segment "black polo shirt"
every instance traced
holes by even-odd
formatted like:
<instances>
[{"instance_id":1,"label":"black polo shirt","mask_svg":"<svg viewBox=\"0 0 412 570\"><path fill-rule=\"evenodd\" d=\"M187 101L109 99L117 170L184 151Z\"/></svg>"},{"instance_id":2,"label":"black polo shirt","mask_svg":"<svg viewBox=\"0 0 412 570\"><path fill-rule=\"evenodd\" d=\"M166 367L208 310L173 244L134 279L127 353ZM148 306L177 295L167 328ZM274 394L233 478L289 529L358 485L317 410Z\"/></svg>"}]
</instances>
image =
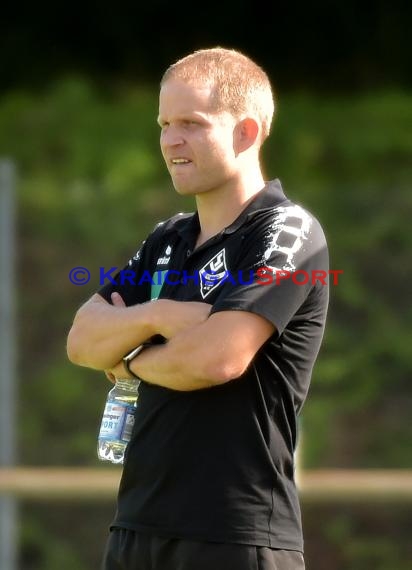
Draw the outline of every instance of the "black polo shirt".
<instances>
[{"instance_id":1,"label":"black polo shirt","mask_svg":"<svg viewBox=\"0 0 412 570\"><path fill-rule=\"evenodd\" d=\"M325 237L318 222L309 212L285 198L279 180L267 184L231 225L195 250L199 228L198 214L178 215L157 225L127 266L98 292L109 302L111 292L119 291L128 306L158 297L183 301L203 301L213 305L212 312L232 310L248 311L263 316L275 325L276 331L258 352L249 368L240 378L216 387L188 392L175 391L142 382L134 431L128 447L119 492L117 514L112 525L165 536L218 542L239 543L285 549L303 550L300 510L294 479L293 457L297 434L297 417L307 394L312 370L322 339L328 303L328 255Z\"/></svg>"}]
</instances>

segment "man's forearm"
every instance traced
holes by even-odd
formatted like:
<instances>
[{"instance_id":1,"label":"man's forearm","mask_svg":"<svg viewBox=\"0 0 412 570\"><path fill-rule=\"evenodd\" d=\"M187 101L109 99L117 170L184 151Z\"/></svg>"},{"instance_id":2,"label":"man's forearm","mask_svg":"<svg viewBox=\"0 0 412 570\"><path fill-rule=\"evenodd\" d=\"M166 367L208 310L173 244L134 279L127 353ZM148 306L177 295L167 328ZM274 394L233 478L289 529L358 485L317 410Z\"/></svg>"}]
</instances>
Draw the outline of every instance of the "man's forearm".
<instances>
[{"instance_id":1,"label":"man's forearm","mask_svg":"<svg viewBox=\"0 0 412 570\"><path fill-rule=\"evenodd\" d=\"M144 342L156 333L152 309L149 303L128 307L112 305L96 294L93 298L80 308L76 315L67 339L67 352L70 360L76 364L102 370L109 369L117 363L127 351Z\"/></svg>"},{"instance_id":2,"label":"man's forearm","mask_svg":"<svg viewBox=\"0 0 412 570\"><path fill-rule=\"evenodd\" d=\"M69 359L76 364L102 370L111 369L121 360L125 353L156 335L161 335L168 340L182 331L206 320L210 312L210 305L198 302L185 302L162 299L128 307L125 307L121 297L115 293L114 305L111 305L98 295L93 296L77 313L68 337L67 348Z\"/></svg>"},{"instance_id":3,"label":"man's forearm","mask_svg":"<svg viewBox=\"0 0 412 570\"><path fill-rule=\"evenodd\" d=\"M213 340L214 330L210 325L208 321L192 327L180 333L164 345L150 347L144 350L131 362L130 367L133 373L146 381L163 387L181 391L189 391L212 387L238 377L243 371L243 367L239 367L240 359L233 361L227 358L227 353L233 353L229 340L223 340L216 345ZM114 372L115 376L123 374L121 363Z\"/></svg>"},{"instance_id":4,"label":"man's forearm","mask_svg":"<svg viewBox=\"0 0 412 570\"><path fill-rule=\"evenodd\" d=\"M221 311L213 314L205 321L181 332L164 345L148 348L139 353L137 357L131 361L130 368L133 373L149 383L180 391L190 391L219 385L241 377L252 362L256 354L266 341L274 334L276 329L272 323L259 315L244 311ZM115 377L121 377L125 369L120 362L112 372Z\"/></svg>"},{"instance_id":5,"label":"man's forearm","mask_svg":"<svg viewBox=\"0 0 412 570\"><path fill-rule=\"evenodd\" d=\"M211 387L216 384L210 379L208 374L203 372L195 363L196 355L189 352L191 347L178 346L173 340L168 343L163 345L157 345L146 348L136 359L131 362L130 368L135 374L149 383L180 391L191 391ZM119 363L117 373L120 377L122 373L122 365Z\"/></svg>"}]
</instances>

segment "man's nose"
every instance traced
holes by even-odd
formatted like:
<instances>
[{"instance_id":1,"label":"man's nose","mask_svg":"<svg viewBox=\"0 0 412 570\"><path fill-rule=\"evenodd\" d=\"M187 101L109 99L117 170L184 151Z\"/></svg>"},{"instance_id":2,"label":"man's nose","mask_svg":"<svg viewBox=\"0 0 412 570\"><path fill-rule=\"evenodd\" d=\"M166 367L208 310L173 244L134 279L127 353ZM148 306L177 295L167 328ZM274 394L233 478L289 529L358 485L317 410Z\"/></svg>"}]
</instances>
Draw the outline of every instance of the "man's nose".
<instances>
[{"instance_id":1,"label":"man's nose","mask_svg":"<svg viewBox=\"0 0 412 570\"><path fill-rule=\"evenodd\" d=\"M165 147L169 147L178 146L184 144L184 139L179 129L171 125L170 124L167 128L162 131L161 138L161 145Z\"/></svg>"}]
</instances>

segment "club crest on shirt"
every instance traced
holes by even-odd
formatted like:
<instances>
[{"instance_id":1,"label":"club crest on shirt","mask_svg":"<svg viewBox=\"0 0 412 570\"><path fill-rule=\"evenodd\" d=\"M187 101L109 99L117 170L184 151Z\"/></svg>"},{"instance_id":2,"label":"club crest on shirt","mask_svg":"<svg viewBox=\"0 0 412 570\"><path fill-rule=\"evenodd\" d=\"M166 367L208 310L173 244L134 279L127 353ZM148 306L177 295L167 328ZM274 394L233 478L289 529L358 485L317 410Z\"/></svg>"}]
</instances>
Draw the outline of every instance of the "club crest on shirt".
<instances>
[{"instance_id":1,"label":"club crest on shirt","mask_svg":"<svg viewBox=\"0 0 412 570\"><path fill-rule=\"evenodd\" d=\"M200 290L203 300L215 289L219 286L222 281L227 275L228 272L226 263L225 252L225 248L224 248L219 252L202 267L199 271Z\"/></svg>"}]
</instances>

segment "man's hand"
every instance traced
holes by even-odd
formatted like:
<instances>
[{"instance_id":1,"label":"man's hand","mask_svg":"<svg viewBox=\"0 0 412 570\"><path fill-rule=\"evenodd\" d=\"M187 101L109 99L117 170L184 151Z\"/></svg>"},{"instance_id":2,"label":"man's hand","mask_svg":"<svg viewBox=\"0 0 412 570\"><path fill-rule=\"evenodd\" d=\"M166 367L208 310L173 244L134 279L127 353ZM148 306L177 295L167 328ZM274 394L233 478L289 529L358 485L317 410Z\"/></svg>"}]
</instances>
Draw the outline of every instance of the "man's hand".
<instances>
[{"instance_id":1,"label":"man's hand","mask_svg":"<svg viewBox=\"0 0 412 570\"><path fill-rule=\"evenodd\" d=\"M117 379L131 379L134 377L128 372L127 372L124 366L123 361L120 361L118 364L109 370L106 370L105 373L106 376L110 382L115 383Z\"/></svg>"},{"instance_id":2,"label":"man's hand","mask_svg":"<svg viewBox=\"0 0 412 570\"><path fill-rule=\"evenodd\" d=\"M116 377L112 371L110 370L104 370L106 377L111 383L115 384L116 382Z\"/></svg>"},{"instance_id":3,"label":"man's hand","mask_svg":"<svg viewBox=\"0 0 412 570\"><path fill-rule=\"evenodd\" d=\"M210 316L211 305L203 302L192 302L176 301L165 299L159 299L153 302L153 309L155 313L156 324L160 335L167 339L171 338L180 332L203 322ZM112 304L116 307L124 307L126 306L120 294L116 292L111 294Z\"/></svg>"},{"instance_id":4,"label":"man's hand","mask_svg":"<svg viewBox=\"0 0 412 570\"><path fill-rule=\"evenodd\" d=\"M111 295L111 299L113 306L118 307L126 307L124 300L118 292L113 292Z\"/></svg>"}]
</instances>

